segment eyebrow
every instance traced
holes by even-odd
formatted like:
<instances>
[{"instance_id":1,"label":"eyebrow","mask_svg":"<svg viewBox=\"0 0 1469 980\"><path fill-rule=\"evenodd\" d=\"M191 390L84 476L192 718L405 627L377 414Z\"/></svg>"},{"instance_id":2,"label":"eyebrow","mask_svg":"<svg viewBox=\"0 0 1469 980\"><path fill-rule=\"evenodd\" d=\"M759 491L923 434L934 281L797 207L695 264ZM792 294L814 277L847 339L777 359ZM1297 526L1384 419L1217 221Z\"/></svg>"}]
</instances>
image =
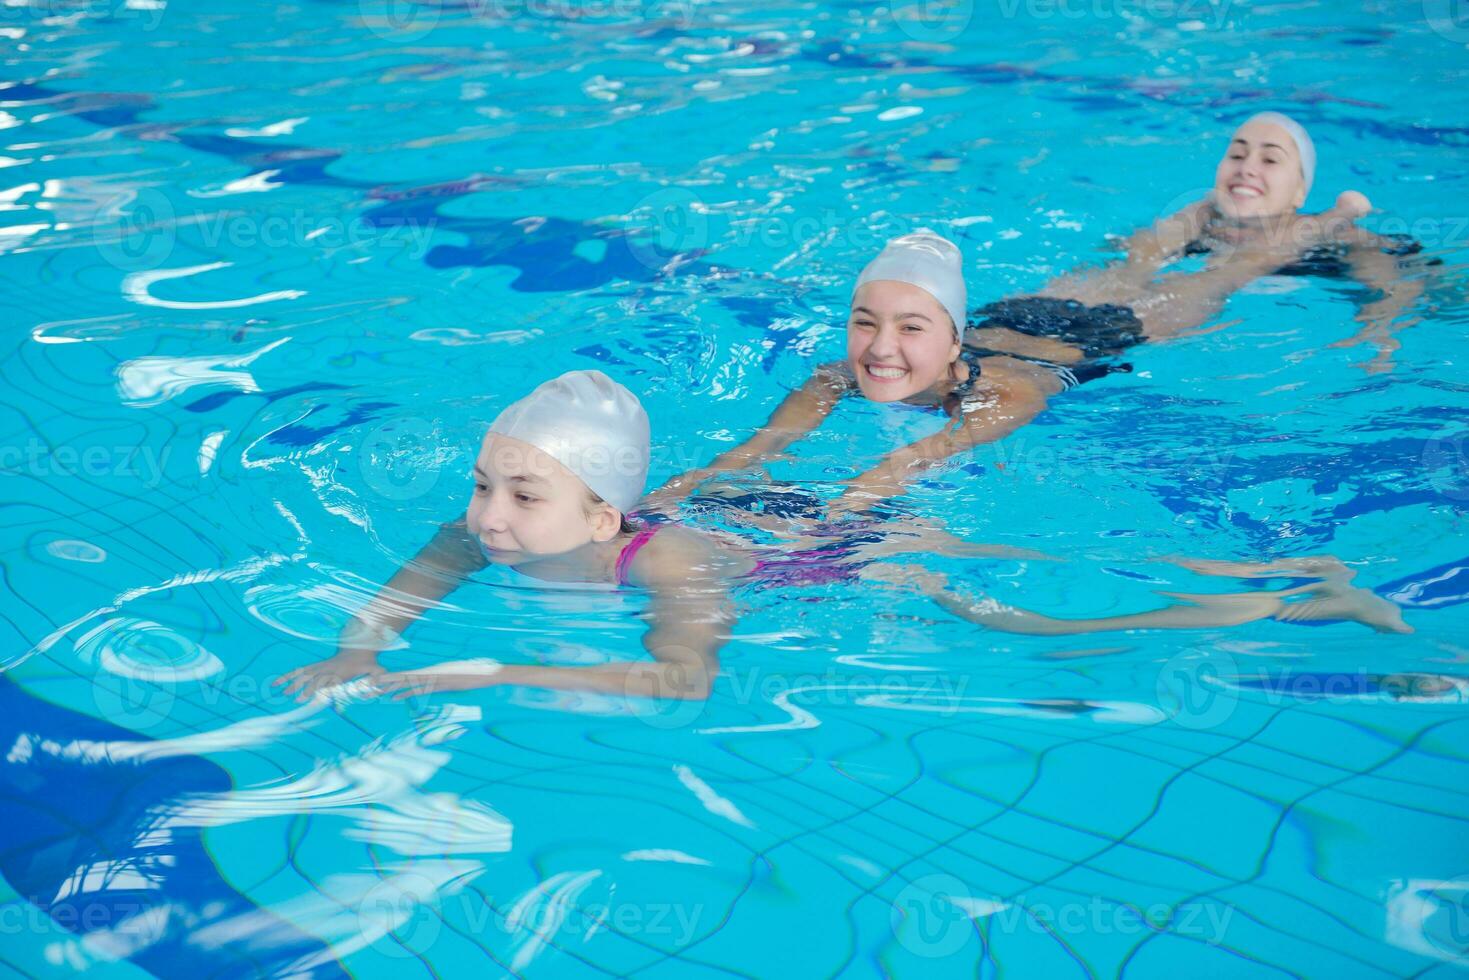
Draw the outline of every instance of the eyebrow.
<instances>
[{"instance_id":1,"label":"eyebrow","mask_svg":"<svg viewBox=\"0 0 1469 980\"><path fill-rule=\"evenodd\" d=\"M926 315L918 312L905 312L898 315L898 319L917 318L932 322L932 319ZM864 313L870 316L876 316L875 312L865 307L859 306L853 308L852 312L857 313Z\"/></svg>"},{"instance_id":2,"label":"eyebrow","mask_svg":"<svg viewBox=\"0 0 1469 980\"><path fill-rule=\"evenodd\" d=\"M1286 152L1286 148L1278 144L1270 143L1262 143L1263 148L1272 148L1282 152ZM1241 143L1248 147L1250 145L1248 141L1239 137L1232 139L1232 143Z\"/></svg>"},{"instance_id":3,"label":"eyebrow","mask_svg":"<svg viewBox=\"0 0 1469 980\"><path fill-rule=\"evenodd\" d=\"M507 478L508 482L531 483L535 483L545 485L549 485L544 479L535 476L519 475L514 475ZM473 474L483 478L488 482L489 476L480 465L476 464L473 468Z\"/></svg>"}]
</instances>

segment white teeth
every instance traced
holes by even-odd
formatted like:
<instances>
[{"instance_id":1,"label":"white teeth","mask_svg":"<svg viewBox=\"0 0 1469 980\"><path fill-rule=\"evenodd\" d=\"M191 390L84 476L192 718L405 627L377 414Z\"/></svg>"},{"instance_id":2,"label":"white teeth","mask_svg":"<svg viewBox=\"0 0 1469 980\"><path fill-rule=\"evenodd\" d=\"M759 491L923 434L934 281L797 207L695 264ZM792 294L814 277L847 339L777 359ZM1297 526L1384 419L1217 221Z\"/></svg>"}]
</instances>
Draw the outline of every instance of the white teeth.
<instances>
[{"instance_id":1,"label":"white teeth","mask_svg":"<svg viewBox=\"0 0 1469 980\"><path fill-rule=\"evenodd\" d=\"M877 378L884 379L895 379L900 378L908 373L905 369L885 367L869 366L868 370L871 375Z\"/></svg>"},{"instance_id":2,"label":"white teeth","mask_svg":"<svg viewBox=\"0 0 1469 980\"><path fill-rule=\"evenodd\" d=\"M1262 196L1261 192L1254 188L1240 185L1236 185L1229 190L1234 196L1257 198Z\"/></svg>"}]
</instances>

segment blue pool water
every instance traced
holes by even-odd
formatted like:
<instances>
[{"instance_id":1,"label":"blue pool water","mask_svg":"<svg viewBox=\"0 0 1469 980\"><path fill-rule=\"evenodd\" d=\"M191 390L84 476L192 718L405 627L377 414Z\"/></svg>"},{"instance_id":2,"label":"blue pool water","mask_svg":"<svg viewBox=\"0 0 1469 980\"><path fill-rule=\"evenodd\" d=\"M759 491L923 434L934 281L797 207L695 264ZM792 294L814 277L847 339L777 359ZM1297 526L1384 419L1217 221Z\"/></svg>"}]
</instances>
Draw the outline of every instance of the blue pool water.
<instances>
[{"instance_id":1,"label":"blue pool water","mask_svg":"<svg viewBox=\"0 0 1469 980\"><path fill-rule=\"evenodd\" d=\"M1462 976L1469 957L1469 608L1466 302L1469 32L1448 3L961 3L918 6L701 2L208 2L20 2L0 7L0 273L5 282L0 397L0 976L735 976ZM299 706L268 687L278 674L328 655L349 614L465 502L477 436L506 400L563 369L602 368L640 393L654 423L656 484L744 437L818 361L840 357L847 284L884 238L927 224L964 246L973 303L1030 290L1205 191L1231 127L1261 108L1289 111L1313 129L1321 159L1311 210L1354 186L1381 209L1366 224L1423 242L1422 292L1387 366L1353 337L1363 288L1333 279L1266 277L1235 296L1206 333L1129 352L1134 369L1065 393L1030 427L918 485L902 505L973 541L1042 550L1064 561L930 560L972 590L1059 617L1155 609L1158 594L1281 586L1200 576L1162 560L1180 555L1250 561L1331 553L1405 611L1408 636L1339 623L1033 638L979 630L916 595L864 582L750 592L710 701L672 706L507 688L427 699ZM384 657L398 668L469 656L573 666L641 657L639 597L520 589L472 582ZM851 404L770 473L820 493L937 424L934 416Z\"/></svg>"}]
</instances>

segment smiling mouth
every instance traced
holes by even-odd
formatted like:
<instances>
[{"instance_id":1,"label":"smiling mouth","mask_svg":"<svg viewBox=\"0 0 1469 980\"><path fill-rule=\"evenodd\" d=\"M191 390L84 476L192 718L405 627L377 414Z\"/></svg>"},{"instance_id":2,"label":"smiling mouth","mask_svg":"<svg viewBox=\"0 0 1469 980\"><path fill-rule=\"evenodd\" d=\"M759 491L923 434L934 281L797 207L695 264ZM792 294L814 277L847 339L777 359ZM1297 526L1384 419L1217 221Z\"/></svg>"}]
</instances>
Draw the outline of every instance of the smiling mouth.
<instances>
[{"instance_id":1,"label":"smiling mouth","mask_svg":"<svg viewBox=\"0 0 1469 980\"><path fill-rule=\"evenodd\" d=\"M1228 188L1230 194L1235 197L1241 197L1249 199L1257 199L1263 196L1263 192L1259 189L1246 185L1240 184L1235 184Z\"/></svg>"},{"instance_id":2,"label":"smiling mouth","mask_svg":"<svg viewBox=\"0 0 1469 980\"><path fill-rule=\"evenodd\" d=\"M910 374L906 368L867 364L864 368L869 377L882 382L888 382L900 380Z\"/></svg>"}]
</instances>

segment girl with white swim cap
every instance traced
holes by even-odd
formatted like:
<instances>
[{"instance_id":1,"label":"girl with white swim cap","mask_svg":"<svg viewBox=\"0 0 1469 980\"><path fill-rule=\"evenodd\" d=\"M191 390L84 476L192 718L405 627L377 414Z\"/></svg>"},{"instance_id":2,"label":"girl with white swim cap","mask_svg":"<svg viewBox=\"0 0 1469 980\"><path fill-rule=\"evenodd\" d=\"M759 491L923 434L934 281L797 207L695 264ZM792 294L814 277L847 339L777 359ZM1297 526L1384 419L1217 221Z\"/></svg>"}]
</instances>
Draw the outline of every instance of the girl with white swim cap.
<instances>
[{"instance_id":1,"label":"girl with white swim cap","mask_svg":"<svg viewBox=\"0 0 1469 980\"><path fill-rule=\"evenodd\" d=\"M367 679L374 694L448 691L509 684L630 696L692 700L707 698L718 669L718 657L734 618L728 592L742 582L795 588L853 579L868 560L892 550L817 537L803 550L756 549L643 513L636 524L628 518L643 496L650 456L650 423L636 396L599 371L572 371L545 383L498 414L482 442L473 470L474 488L464 517L449 523L355 616L341 635L337 656L283 675L276 683L303 701L353 680ZM514 571L534 582L639 587L652 594L643 644L655 661L571 668L500 663L480 658L387 673L377 659L416 618L450 594L470 575L492 566ZM1012 549L975 545L914 525L904 537L905 546L924 540L937 554L958 547L966 554L1020 554Z\"/></svg>"},{"instance_id":2,"label":"girl with white swim cap","mask_svg":"<svg viewBox=\"0 0 1469 980\"><path fill-rule=\"evenodd\" d=\"M918 549L960 556L999 555L1035 558L1034 554L967 543L914 523L895 545L879 538L861 543L819 538L803 550L754 549L649 515L636 527L627 517L641 499L649 462L649 420L635 396L599 371L573 371L547 382L501 412L485 435L473 471L474 487L465 517L447 524L346 626L335 657L285 674L275 682L303 702L354 680L359 693L406 695L453 691L509 684L645 698L700 700L709 697L734 617L728 593L742 580L784 587L823 585L868 575L873 560ZM573 667L508 664L482 657L386 672L377 659L405 629L475 573L493 564L542 582L637 586L652 594L643 644L654 660ZM987 624L1008 631L1093 631L1109 628L1109 620L1056 621L1006 607L1006 614ZM1238 612L1198 611L1163 610L1126 619L1127 628L1227 625ZM921 263L905 273L913 279L932 267ZM952 279L932 281L942 292ZM870 578L892 577L872 568Z\"/></svg>"},{"instance_id":3,"label":"girl with white swim cap","mask_svg":"<svg viewBox=\"0 0 1469 980\"><path fill-rule=\"evenodd\" d=\"M1362 366L1371 373L1391 369L1394 323L1422 293L1422 281L1406 275L1399 258L1422 248L1406 237L1377 235L1351 223L1371 211L1369 199L1357 191L1342 192L1330 210L1313 216L1299 213L1316 182L1317 154L1314 141L1301 123L1280 112L1260 112L1236 127L1216 167L1212 189L1201 199L1125 240L1126 260L1095 273L1064 277L1042 290L1042 295L1129 306L1137 312L1148 339L1162 339L1195 328L1216 313L1228 295L1266 270L1278 275L1303 275L1355 280L1379 296L1362 304L1356 319L1363 327L1356 336L1333 347L1372 342L1380 355ZM1170 263L1187 256L1208 256L1208 268L1197 274L1180 272L1156 278Z\"/></svg>"},{"instance_id":4,"label":"girl with white swim cap","mask_svg":"<svg viewBox=\"0 0 1469 980\"><path fill-rule=\"evenodd\" d=\"M1289 117L1277 112L1262 112L1251 117L1233 133L1228 151L1217 165L1213 201L1222 212L1236 218L1270 216L1300 210L1314 182L1316 164L1315 144L1301 125Z\"/></svg>"},{"instance_id":5,"label":"girl with white swim cap","mask_svg":"<svg viewBox=\"0 0 1469 980\"><path fill-rule=\"evenodd\" d=\"M660 698L701 699L708 696L732 617L727 595L730 580L750 571L752 560L696 531L670 525L654 535L629 523L628 515L642 495L649 465L649 418L634 395L599 371L573 371L547 382L500 413L483 439L473 471L474 487L465 516L444 526L414 560L404 565L344 631L336 657L289 673L278 681L301 700L354 678L367 677L379 692L445 691L505 684ZM650 626L642 642L655 661L572 668L465 661L386 674L377 657L405 628L474 573L492 565L507 567L541 582L635 585L651 591Z\"/></svg>"},{"instance_id":6,"label":"girl with white swim cap","mask_svg":"<svg viewBox=\"0 0 1469 980\"><path fill-rule=\"evenodd\" d=\"M1127 259L1104 268L1058 278L1031 295L1005 299L967 313L961 254L953 243L927 231L893 239L857 277L847 327L847 359L817 367L810 379L782 402L765 426L736 448L720 454L709 465L675 478L652 496L671 505L711 477L770 459L820 425L844 396L860 394L870 400L941 408L952 421L943 431L890 452L880 464L858 475L828 508L838 514L904 492L907 481L925 468L1009 433L1033 419L1060 390L1131 367L1116 360L1126 348L1197 328L1216 315L1229 295L1264 274L1350 275L1381 290L1384 298L1366 303L1357 319L1374 325L1397 314L1422 288L1395 271L1401 245L1352 226L1367 209L1365 197L1348 191L1331 211L1309 217L1297 214L1315 178L1315 147L1302 126L1279 113L1261 113L1239 127L1217 169L1212 195L1127 240ZM1203 271L1164 272L1166 266L1182 256L1212 252Z\"/></svg>"}]
</instances>

